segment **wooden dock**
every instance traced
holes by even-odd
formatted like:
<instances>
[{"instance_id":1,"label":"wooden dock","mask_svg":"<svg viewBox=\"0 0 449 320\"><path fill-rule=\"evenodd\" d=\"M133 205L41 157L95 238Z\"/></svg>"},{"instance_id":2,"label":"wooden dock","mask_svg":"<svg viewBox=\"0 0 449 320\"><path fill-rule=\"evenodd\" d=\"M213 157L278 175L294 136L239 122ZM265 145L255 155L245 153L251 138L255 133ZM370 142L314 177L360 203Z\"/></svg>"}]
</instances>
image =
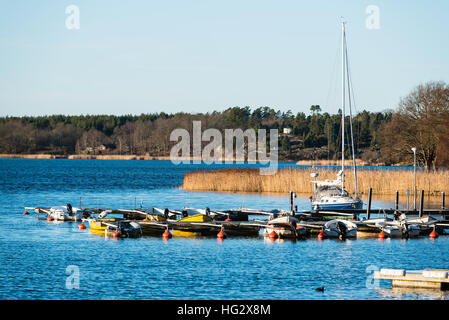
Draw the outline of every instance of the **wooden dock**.
<instances>
[{"instance_id":1,"label":"wooden dock","mask_svg":"<svg viewBox=\"0 0 449 320\"><path fill-rule=\"evenodd\" d=\"M443 269L426 269L419 271L407 271L403 269L382 269L379 271L374 271L374 279L383 279L392 280L392 286L395 287L420 288L432 289L449 290L449 270Z\"/></svg>"}]
</instances>

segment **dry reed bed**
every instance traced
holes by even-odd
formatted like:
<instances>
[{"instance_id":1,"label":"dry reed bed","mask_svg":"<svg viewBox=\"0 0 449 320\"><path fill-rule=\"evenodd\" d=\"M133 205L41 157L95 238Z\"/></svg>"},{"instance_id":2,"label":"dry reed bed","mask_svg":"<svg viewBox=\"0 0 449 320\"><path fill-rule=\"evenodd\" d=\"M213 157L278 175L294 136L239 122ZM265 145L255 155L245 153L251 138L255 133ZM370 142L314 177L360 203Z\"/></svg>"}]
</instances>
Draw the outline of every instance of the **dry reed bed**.
<instances>
[{"instance_id":1,"label":"dry reed bed","mask_svg":"<svg viewBox=\"0 0 449 320\"><path fill-rule=\"evenodd\" d=\"M245 192L287 193L291 190L297 193L312 193L312 188L310 172L319 172L318 180L329 179L333 181L336 177L337 170L331 169L308 169L286 168L277 171L275 175L260 175L259 169L239 169L205 170L189 172L184 176L183 185L183 190L200 191ZM367 194L370 187L373 188L373 194L382 195L393 195L397 190L403 195L408 188L413 195L413 185L414 181L413 170L375 170L359 169L357 173L358 177L358 191ZM427 195L438 195L442 192L449 193L449 171L437 171L435 172L417 172L417 190L423 189ZM350 192L354 192L354 181L352 170L346 170L345 187Z\"/></svg>"}]
</instances>

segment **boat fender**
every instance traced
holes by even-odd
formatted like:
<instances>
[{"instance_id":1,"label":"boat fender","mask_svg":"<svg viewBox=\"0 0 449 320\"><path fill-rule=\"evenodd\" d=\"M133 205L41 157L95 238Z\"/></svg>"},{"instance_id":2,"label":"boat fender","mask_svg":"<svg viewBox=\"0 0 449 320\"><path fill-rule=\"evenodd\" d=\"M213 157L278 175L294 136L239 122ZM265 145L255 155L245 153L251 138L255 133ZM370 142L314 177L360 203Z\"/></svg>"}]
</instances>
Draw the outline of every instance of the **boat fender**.
<instances>
[{"instance_id":1,"label":"boat fender","mask_svg":"<svg viewBox=\"0 0 449 320\"><path fill-rule=\"evenodd\" d=\"M169 212L168 208L165 208L164 211L164 216L167 220L169 213Z\"/></svg>"}]
</instances>

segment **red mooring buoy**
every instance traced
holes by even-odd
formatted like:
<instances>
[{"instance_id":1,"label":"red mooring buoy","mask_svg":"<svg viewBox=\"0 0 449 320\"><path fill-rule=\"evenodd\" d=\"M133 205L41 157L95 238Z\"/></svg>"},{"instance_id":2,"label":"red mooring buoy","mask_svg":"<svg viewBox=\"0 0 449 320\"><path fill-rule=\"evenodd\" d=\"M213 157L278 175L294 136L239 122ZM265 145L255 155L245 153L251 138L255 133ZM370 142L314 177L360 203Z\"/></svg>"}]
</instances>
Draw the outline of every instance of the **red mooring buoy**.
<instances>
[{"instance_id":1,"label":"red mooring buoy","mask_svg":"<svg viewBox=\"0 0 449 320\"><path fill-rule=\"evenodd\" d=\"M221 239L225 239L227 237L225 232L222 230L221 229L217 235L217 238Z\"/></svg>"},{"instance_id":2,"label":"red mooring buoy","mask_svg":"<svg viewBox=\"0 0 449 320\"><path fill-rule=\"evenodd\" d=\"M438 237L439 235L438 234L434 229L429 235L430 238L434 239Z\"/></svg>"},{"instance_id":3,"label":"red mooring buoy","mask_svg":"<svg viewBox=\"0 0 449 320\"><path fill-rule=\"evenodd\" d=\"M81 230L83 230L87 228L85 224L82 223L77 227Z\"/></svg>"},{"instance_id":4,"label":"red mooring buoy","mask_svg":"<svg viewBox=\"0 0 449 320\"><path fill-rule=\"evenodd\" d=\"M54 220L55 219L51 216L50 215L47 219L47 221L51 221L50 222Z\"/></svg>"},{"instance_id":5,"label":"red mooring buoy","mask_svg":"<svg viewBox=\"0 0 449 320\"><path fill-rule=\"evenodd\" d=\"M319 240L325 239L324 238L324 233L322 232L320 232L317 237Z\"/></svg>"},{"instance_id":6,"label":"red mooring buoy","mask_svg":"<svg viewBox=\"0 0 449 320\"><path fill-rule=\"evenodd\" d=\"M385 239L386 235L384 231L382 231L378 234L378 238L381 239Z\"/></svg>"},{"instance_id":7,"label":"red mooring buoy","mask_svg":"<svg viewBox=\"0 0 449 320\"><path fill-rule=\"evenodd\" d=\"M168 239L172 238L172 235L168 229L166 229L162 235L163 238Z\"/></svg>"},{"instance_id":8,"label":"red mooring buoy","mask_svg":"<svg viewBox=\"0 0 449 320\"><path fill-rule=\"evenodd\" d=\"M30 213L26 211L25 212L24 210L23 215L28 215Z\"/></svg>"},{"instance_id":9,"label":"red mooring buoy","mask_svg":"<svg viewBox=\"0 0 449 320\"><path fill-rule=\"evenodd\" d=\"M272 230L269 234L269 238L273 239L278 237L277 233L273 230L273 232Z\"/></svg>"}]
</instances>

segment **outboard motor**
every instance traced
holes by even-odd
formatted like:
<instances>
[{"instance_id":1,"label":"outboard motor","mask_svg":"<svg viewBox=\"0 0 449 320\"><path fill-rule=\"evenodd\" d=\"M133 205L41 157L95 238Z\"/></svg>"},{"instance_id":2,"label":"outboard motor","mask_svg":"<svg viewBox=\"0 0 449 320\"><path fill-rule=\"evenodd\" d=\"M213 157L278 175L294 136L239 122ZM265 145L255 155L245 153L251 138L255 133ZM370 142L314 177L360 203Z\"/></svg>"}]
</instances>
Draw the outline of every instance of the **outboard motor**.
<instances>
[{"instance_id":1,"label":"outboard motor","mask_svg":"<svg viewBox=\"0 0 449 320\"><path fill-rule=\"evenodd\" d=\"M66 205L67 209L67 211L69 215L72 215L72 207L70 203L67 203L67 207Z\"/></svg>"},{"instance_id":2,"label":"outboard motor","mask_svg":"<svg viewBox=\"0 0 449 320\"><path fill-rule=\"evenodd\" d=\"M408 224L404 223L401 223L402 238L407 239L409 238L409 228Z\"/></svg>"},{"instance_id":3,"label":"outboard motor","mask_svg":"<svg viewBox=\"0 0 449 320\"><path fill-rule=\"evenodd\" d=\"M182 217L184 218L188 216L188 214L186 210L182 210Z\"/></svg>"},{"instance_id":4,"label":"outboard motor","mask_svg":"<svg viewBox=\"0 0 449 320\"><path fill-rule=\"evenodd\" d=\"M169 210L170 209L166 208L164 210L164 217L167 219L169 215Z\"/></svg>"},{"instance_id":5,"label":"outboard motor","mask_svg":"<svg viewBox=\"0 0 449 320\"><path fill-rule=\"evenodd\" d=\"M338 221L337 225L338 231L339 229L340 234L344 240L346 238L347 230L347 228L345 224L339 221Z\"/></svg>"},{"instance_id":6,"label":"outboard motor","mask_svg":"<svg viewBox=\"0 0 449 320\"><path fill-rule=\"evenodd\" d=\"M206 216L210 216L210 210L207 206L205 210Z\"/></svg>"}]
</instances>

